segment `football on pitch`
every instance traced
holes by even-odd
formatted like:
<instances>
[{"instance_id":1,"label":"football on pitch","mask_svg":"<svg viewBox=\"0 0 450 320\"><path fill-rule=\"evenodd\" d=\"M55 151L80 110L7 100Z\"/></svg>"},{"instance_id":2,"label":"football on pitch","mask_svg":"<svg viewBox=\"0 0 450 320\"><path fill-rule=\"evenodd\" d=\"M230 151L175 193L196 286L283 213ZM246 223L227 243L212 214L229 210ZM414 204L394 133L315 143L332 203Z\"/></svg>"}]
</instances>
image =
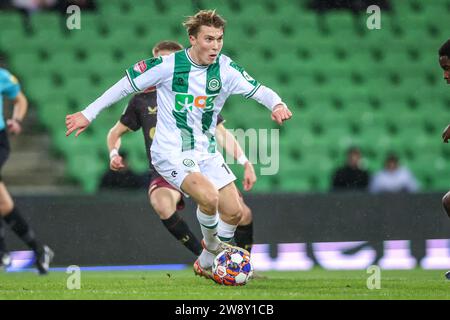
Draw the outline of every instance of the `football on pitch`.
<instances>
[{"instance_id":1,"label":"football on pitch","mask_svg":"<svg viewBox=\"0 0 450 320\"><path fill-rule=\"evenodd\" d=\"M244 285L248 282L251 277L253 273L253 268L250 260L250 256L245 254L242 252L235 249L227 249L218 254L215 258L213 264L212 269L215 282L219 284L230 286Z\"/></svg>"}]
</instances>

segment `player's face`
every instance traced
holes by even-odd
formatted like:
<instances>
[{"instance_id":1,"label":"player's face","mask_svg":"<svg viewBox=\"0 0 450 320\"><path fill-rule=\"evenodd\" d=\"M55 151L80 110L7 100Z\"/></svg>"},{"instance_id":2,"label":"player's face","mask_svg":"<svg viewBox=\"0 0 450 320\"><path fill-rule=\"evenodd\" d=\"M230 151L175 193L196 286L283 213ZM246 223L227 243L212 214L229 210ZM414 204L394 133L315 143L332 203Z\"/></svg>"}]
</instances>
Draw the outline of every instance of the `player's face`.
<instances>
[{"instance_id":1,"label":"player's face","mask_svg":"<svg viewBox=\"0 0 450 320\"><path fill-rule=\"evenodd\" d=\"M223 46L223 29L207 26L201 26L197 35L198 36L189 36L189 38L192 48L193 57L202 65L208 65L214 63Z\"/></svg>"},{"instance_id":2,"label":"player's face","mask_svg":"<svg viewBox=\"0 0 450 320\"><path fill-rule=\"evenodd\" d=\"M448 82L446 83L450 84L450 57L446 56L442 56L439 58L439 62L441 67L444 71L444 79Z\"/></svg>"}]
</instances>

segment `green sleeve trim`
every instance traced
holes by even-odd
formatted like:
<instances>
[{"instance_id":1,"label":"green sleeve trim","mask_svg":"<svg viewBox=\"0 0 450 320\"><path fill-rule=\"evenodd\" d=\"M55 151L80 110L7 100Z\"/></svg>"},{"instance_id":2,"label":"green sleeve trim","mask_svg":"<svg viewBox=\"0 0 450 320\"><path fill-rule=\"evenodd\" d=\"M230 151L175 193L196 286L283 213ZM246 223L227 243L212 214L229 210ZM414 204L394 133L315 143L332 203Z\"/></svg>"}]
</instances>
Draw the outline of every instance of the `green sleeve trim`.
<instances>
[{"instance_id":1,"label":"green sleeve trim","mask_svg":"<svg viewBox=\"0 0 450 320\"><path fill-rule=\"evenodd\" d=\"M140 92L140 91L137 87L129 73L129 71L127 68L126 73L127 77L132 87L135 92Z\"/></svg>"},{"instance_id":2,"label":"green sleeve trim","mask_svg":"<svg viewBox=\"0 0 450 320\"><path fill-rule=\"evenodd\" d=\"M252 97L261 86L259 83L258 84L250 93L245 96L246 99L247 97L247 99Z\"/></svg>"}]
</instances>

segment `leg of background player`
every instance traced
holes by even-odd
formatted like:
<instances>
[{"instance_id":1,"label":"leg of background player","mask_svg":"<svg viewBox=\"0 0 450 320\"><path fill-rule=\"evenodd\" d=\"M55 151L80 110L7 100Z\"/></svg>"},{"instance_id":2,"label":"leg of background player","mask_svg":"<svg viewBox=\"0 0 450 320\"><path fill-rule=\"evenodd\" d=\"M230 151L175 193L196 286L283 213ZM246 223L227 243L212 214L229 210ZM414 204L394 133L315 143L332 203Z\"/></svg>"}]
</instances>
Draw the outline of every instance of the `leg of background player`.
<instances>
[{"instance_id":1,"label":"leg of background player","mask_svg":"<svg viewBox=\"0 0 450 320\"><path fill-rule=\"evenodd\" d=\"M202 247L199 241L191 231L181 215L176 212L177 203L181 200L181 193L178 191L163 187L161 187L149 192L149 199L152 206L160 218L163 224L171 234L195 255L199 256L202 250Z\"/></svg>"},{"instance_id":2,"label":"leg of background player","mask_svg":"<svg viewBox=\"0 0 450 320\"><path fill-rule=\"evenodd\" d=\"M14 206L13 201L4 184L0 182L0 215L3 217L4 221L8 223L13 231L35 252L43 248L36 240L33 232L29 227L26 221L22 217L18 211Z\"/></svg>"},{"instance_id":3,"label":"leg of background player","mask_svg":"<svg viewBox=\"0 0 450 320\"><path fill-rule=\"evenodd\" d=\"M14 203L3 182L0 182L0 214L5 222L9 225L16 235L28 245L36 254L36 265L40 273L44 274L48 272L49 264L53 256L53 252L46 246L44 246L37 241L33 231L14 205Z\"/></svg>"},{"instance_id":4,"label":"leg of background player","mask_svg":"<svg viewBox=\"0 0 450 320\"><path fill-rule=\"evenodd\" d=\"M237 246L245 249L250 252L252 248L253 242L253 221L252 212L250 208L246 205L242 197L240 197L240 202L243 209L242 212L242 217L236 229L235 234L235 241Z\"/></svg>"},{"instance_id":5,"label":"leg of background player","mask_svg":"<svg viewBox=\"0 0 450 320\"><path fill-rule=\"evenodd\" d=\"M246 205L242 196L241 195L240 199L243 210L242 213L242 217L237 228L235 232L235 241L237 246L245 249L251 253L253 242L253 218L251 209ZM260 274L254 271L252 278L255 279L267 279L267 277Z\"/></svg>"},{"instance_id":6,"label":"leg of background player","mask_svg":"<svg viewBox=\"0 0 450 320\"><path fill-rule=\"evenodd\" d=\"M2 254L6 252L5 235L5 228L3 220L3 219L0 215L0 258Z\"/></svg>"},{"instance_id":7,"label":"leg of background player","mask_svg":"<svg viewBox=\"0 0 450 320\"><path fill-rule=\"evenodd\" d=\"M11 262L10 259L8 252L6 251L5 236L5 222L4 224L3 219L0 215L0 268L9 266Z\"/></svg>"},{"instance_id":8,"label":"leg of background player","mask_svg":"<svg viewBox=\"0 0 450 320\"><path fill-rule=\"evenodd\" d=\"M450 219L450 191L446 193L442 199L442 203L444 208L446 212ZM450 271L448 271L445 275L448 280L450 280Z\"/></svg>"}]
</instances>

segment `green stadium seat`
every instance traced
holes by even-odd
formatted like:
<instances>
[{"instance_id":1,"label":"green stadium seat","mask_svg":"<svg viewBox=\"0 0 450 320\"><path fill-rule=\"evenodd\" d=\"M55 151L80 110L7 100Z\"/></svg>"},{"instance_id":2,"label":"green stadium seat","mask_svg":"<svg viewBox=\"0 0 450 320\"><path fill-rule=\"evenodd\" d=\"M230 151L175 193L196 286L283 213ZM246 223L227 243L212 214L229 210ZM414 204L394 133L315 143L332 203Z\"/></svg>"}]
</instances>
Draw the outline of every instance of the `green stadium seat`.
<instances>
[{"instance_id":1,"label":"green stadium seat","mask_svg":"<svg viewBox=\"0 0 450 320\"><path fill-rule=\"evenodd\" d=\"M285 2L278 2L279 5L276 14L279 20L283 21L283 22L295 20L296 31L301 33L304 29L315 29L317 26L317 15L314 11L306 10L304 3L296 1L287 1Z\"/></svg>"},{"instance_id":2,"label":"green stadium seat","mask_svg":"<svg viewBox=\"0 0 450 320\"><path fill-rule=\"evenodd\" d=\"M17 11L0 11L0 26L2 30L2 34L5 30L9 30L16 29L22 27L23 23L22 15Z\"/></svg>"},{"instance_id":3,"label":"green stadium seat","mask_svg":"<svg viewBox=\"0 0 450 320\"><path fill-rule=\"evenodd\" d=\"M345 39L350 39L354 37L356 33L355 30L355 18L353 14L349 11L328 11L323 16L324 24L331 34L332 37L341 37L350 35L351 37Z\"/></svg>"},{"instance_id":4,"label":"green stadium seat","mask_svg":"<svg viewBox=\"0 0 450 320\"><path fill-rule=\"evenodd\" d=\"M34 14L30 18L31 26L36 33L41 33L50 32L54 29L60 29L66 25L62 23L66 21L64 17L54 12L39 12Z\"/></svg>"},{"instance_id":5,"label":"green stadium seat","mask_svg":"<svg viewBox=\"0 0 450 320\"><path fill-rule=\"evenodd\" d=\"M94 193L98 188L100 181L100 179L103 174L108 168L108 162L103 162L94 157L89 154L81 153L73 153L68 159L68 164L67 169L69 176L78 180L81 184L84 191L88 193ZM83 170L79 169L83 167Z\"/></svg>"},{"instance_id":6,"label":"green stadium seat","mask_svg":"<svg viewBox=\"0 0 450 320\"><path fill-rule=\"evenodd\" d=\"M101 1L98 5L100 10L101 16L106 16L113 21L116 17L120 17L124 15L128 15L130 13L131 7L130 5L123 2L117 1ZM127 9L129 10L124 10L124 4Z\"/></svg>"},{"instance_id":7,"label":"green stadium seat","mask_svg":"<svg viewBox=\"0 0 450 320\"><path fill-rule=\"evenodd\" d=\"M309 182L306 177L302 176L301 176L295 171L291 173L287 173L286 175L281 175L282 190L286 192L298 193L301 192L309 192L311 189ZM270 192L271 190L270 189L265 192ZM262 190L263 193L266 190Z\"/></svg>"},{"instance_id":8,"label":"green stadium seat","mask_svg":"<svg viewBox=\"0 0 450 320\"><path fill-rule=\"evenodd\" d=\"M191 1L182 1L182 2L175 0L164 0L164 4L166 7L166 14L170 15L172 19L178 21L181 25L181 21L184 21L185 17L193 15L197 11L193 6Z\"/></svg>"},{"instance_id":9,"label":"green stadium seat","mask_svg":"<svg viewBox=\"0 0 450 320\"><path fill-rule=\"evenodd\" d=\"M154 1L151 1L139 0L137 1L133 1L132 7L131 5L129 15L133 17L133 21L135 17L139 17L138 19L142 18L140 17L146 18L147 22L149 22L154 18L159 16L160 14L156 5Z\"/></svg>"}]
</instances>

